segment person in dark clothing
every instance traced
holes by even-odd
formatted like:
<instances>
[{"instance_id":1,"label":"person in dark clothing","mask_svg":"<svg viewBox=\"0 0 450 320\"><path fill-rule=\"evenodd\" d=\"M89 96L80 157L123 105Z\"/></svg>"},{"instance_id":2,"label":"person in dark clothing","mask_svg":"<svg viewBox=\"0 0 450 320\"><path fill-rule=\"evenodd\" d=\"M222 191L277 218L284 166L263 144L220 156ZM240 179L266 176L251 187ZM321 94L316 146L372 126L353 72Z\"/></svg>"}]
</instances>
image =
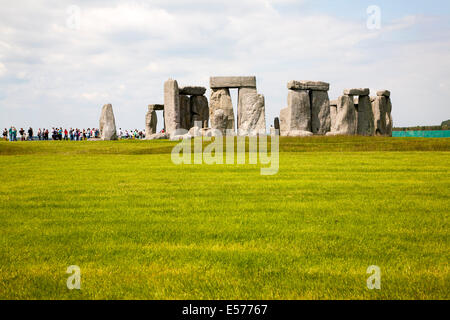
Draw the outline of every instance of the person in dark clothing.
<instances>
[{"instance_id":1,"label":"person in dark clothing","mask_svg":"<svg viewBox=\"0 0 450 320\"><path fill-rule=\"evenodd\" d=\"M30 127L28 130L28 139L31 141L33 141L33 129Z\"/></svg>"}]
</instances>

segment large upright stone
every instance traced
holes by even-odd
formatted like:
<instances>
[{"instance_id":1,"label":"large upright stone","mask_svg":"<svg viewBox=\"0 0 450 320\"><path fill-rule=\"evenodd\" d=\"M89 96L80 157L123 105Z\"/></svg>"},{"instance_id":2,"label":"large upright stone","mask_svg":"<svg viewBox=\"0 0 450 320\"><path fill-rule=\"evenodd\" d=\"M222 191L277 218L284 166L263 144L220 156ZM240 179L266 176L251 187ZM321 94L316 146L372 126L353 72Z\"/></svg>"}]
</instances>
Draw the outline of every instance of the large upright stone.
<instances>
[{"instance_id":1,"label":"large upright stone","mask_svg":"<svg viewBox=\"0 0 450 320\"><path fill-rule=\"evenodd\" d=\"M190 98L186 95L181 95L180 93L180 99L179 97L180 105L180 128L188 130L191 128L191 115L190 102Z\"/></svg>"},{"instance_id":2,"label":"large upright stone","mask_svg":"<svg viewBox=\"0 0 450 320\"><path fill-rule=\"evenodd\" d=\"M329 83L318 81L308 81L304 80L300 81L294 80L292 80L288 82L287 87L289 90L309 90L324 91L328 91L329 89Z\"/></svg>"},{"instance_id":3,"label":"large upright stone","mask_svg":"<svg viewBox=\"0 0 450 320\"><path fill-rule=\"evenodd\" d=\"M169 135L176 132L174 131L181 128L180 104L180 101L178 85L176 80L168 79L164 84L164 112L165 130Z\"/></svg>"},{"instance_id":4,"label":"large upright stone","mask_svg":"<svg viewBox=\"0 0 450 320\"><path fill-rule=\"evenodd\" d=\"M211 116L211 122L215 124L212 127L212 129L219 130L223 136L226 134L226 130L228 130L229 120L228 116L223 109L216 109L212 115Z\"/></svg>"},{"instance_id":5,"label":"large upright stone","mask_svg":"<svg viewBox=\"0 0 450 320\"><path fill-rule=\"evenodd\" d=\"M148 111L145 118L145 131L146 137L147 137L153 134L156 134L157 126L157 116L156 111L155 111L153 106L151 104L148 108Z\"/></svg>"},{"instance_id":6,"label":"large upright stone","mask_svg":"<svg viewBox=\"0 0 450 320\"><path fill-rule=\"evenodd\" d=\"M191 116L191 127L194 127L195 123L195 122L200 121L202 124L202 128L208 128L209 112L208 101L206 97L204 96L191 96L190 100Z\"/></svg>"},{"instance_id":7,"label":"large upright stone","mask_svg":"<svg viewBox=\"0 0 450 320\"><path fill-rule=\"evenodd\" d=\"M359 96L358 102L357 117L357 135L370 136L374 135L374 120L372 108L370 98L368 95Z\"/></svg>"},{"instance_id":8,"label":"large upright stone","mask_svg":"<svg viewBox=\"0 0 450 320\"><path fill-rule=\"evenodd\" d=\"M310 94L311 94L311 125L313 133L319 135L324 135L330 131L331 124L330 111L330 105L328 93L327 91L320 91L312 90Z\"/></svg>"},{"instance_id":9,"label":"large upright stone","mask_svg":"<svg viewBox=\"0 0 450 320\"><path fill-rule=\"evenodd\" d=\"M246 95L252 95L257 93L257 92L256 88L248 87L240 87L238 91L238 97L237 116L237 127L238 131L241 127L241 124L242 112L245 112L245 105L243 104L243 100Z\"/></svg>"},{"instance_id":10,"label":"large upright stone","mask_svg":"<svg viewBox=\"0 0 450 320\"><path fill-rule=\"evenodd\" d=\"M227 119L227 125L225 129L234 130L235 126L234 114L233 109L230 93L228 88L222 88L220 89L212 89L211 91L210 106L209 110L210 114L211 126L214 130L215 128L219 129L219 124L215 122L216 117L214 115L217 110L222 110Z\"/></svg>"},{"instance_id":11,"label":"large upright stone","mask_svg":"<svg viewBox=\"0 0 450 320\"><path fill-rule=\"evenodd\" d=\"M281 135L286 136L290 136L289 132L292 131L311 132L311 112L310 99L308 91L304 90L288 90L288 107L281 110L280 115L280 125Z\"/></svg>"},{"instance_id":12,"label":"large upright stone","mask_svg":"<svg viewBox=\"0 0 450 320\"><path fill-rule=\"evenodd\" d=\"M336 131L335 127L337 111L337 100L331 100L330 103L330 117L331 123L330 130L331 132L335 132Z\"/></svg>"},{"instance_id":13,"label":"large upright stone","mask_svg":"<svg viewBox=\"0 0 450 320\"><path fill-rule=\"evenodd\" d=\"M265 134L266 130L265 113L265 103L264 96L256 93L247 94L242 97L242 109L240 121L240 126L238 131L239 135L248 135L252 136L260 134Z\"/></svg>"},{"instance_id":14,"label":"large upright stone","mask_svg":"<svg viewBox=\"0 0 450 320\"><path fill-rule=\"evenodd\" d=\"M380 136L386 135L387 133L386 122L386 118L387 102L388 98L385 96L381 95L375 97L371 99L372 101L372 108L374 119L374 131L375 135Z\"/></svg>"},{"instance_id":15,"label":"large upright stone","mask_svg":"<svg viewBox=\"0 0 450 320\"><path fill-rule=\"evenodd\" d=\"M390 97L391 92L388 90L379 90L381 91L377 91L377 96L381 96Z\"/></svg>"},{"instance_id":16,"label":"large upright stone","mask_svg":"<svg viewBox=\"0 0 450 320\"><path fill-rule=\"evenodd\" d=\"M111 104L107 104L102 107L102 109L99 124L100 133L102 141L103 140L117 140L117 135L116 128L115 119L113 111L112 106Z\"/></svg>"},{"instance_id":17,"label":"large upright stone","mask_svg":"<svg viewBox=\"0 0 450 320\"><path fill-rule=\"evenodd\" d=\"M256 88L256 77L252 76L244 77L228 77L224 76L226 77L210 77L210 88L213 89L226 88L230 88L251 87Z\"/></svg>"},{"instance_id":18,"label":"large upright stone","mask_svg":"<svg viewBox=\"0 0 450 320\"><path fill-rule=\"evenodd\" d=\"M390 97L388 98L387 99L386 119L386 135L392 137L393 122L391 113L392 111L392 105Z\"/></svg>"},{"instance_id":19,"label":"large upright stone","mask_svg":"<svg viewBox=\"0 0 450 320\"><path fill-rule=\"evenodd\" d=\"M335 131L330 134L347 135L355 135L357 128L357 119L356 110L354 105L353 96L343 95L338 98L337 111L335 126Z\"/></svg>"}]
</instances>

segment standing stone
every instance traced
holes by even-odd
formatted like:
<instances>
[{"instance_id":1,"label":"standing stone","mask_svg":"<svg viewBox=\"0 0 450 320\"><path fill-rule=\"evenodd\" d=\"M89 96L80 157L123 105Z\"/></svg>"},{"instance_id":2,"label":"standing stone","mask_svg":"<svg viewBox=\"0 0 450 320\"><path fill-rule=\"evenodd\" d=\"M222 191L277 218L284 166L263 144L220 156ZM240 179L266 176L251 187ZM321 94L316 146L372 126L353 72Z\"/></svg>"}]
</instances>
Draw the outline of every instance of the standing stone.
<instances>
[{"instance_id":1,"label":"standing stone","mask_svg":"<svg viewBox=\"0 0 450 320\"><path fill-rule=\"evenodd\" d=\"M102 141L103 140L117 140L117 135L116 128L115 119L113 111L112 106L111 104L107 104L102 107L102 109L99 123L99 127Z\"/></svg>"},{"instance_id":2,"label":"standing stone","mask_svg":"<svg viewBox=\"0 0 450 320\"><path fill-rule=\"evenodd\" d=\"M202 124L202 128L208 128L209 112L208 101L206 97L204 96L191 96L190 101L191 117L191 121L190 128L194 127L195 123L195 122L200 121Z\"/></svg>"},{"instance_id":3,"label":"standing stone","mask_svg":"<svg viewBox=\"0 0 450 320\"><path fill-rule=\"evenodd\" d=\"M375 135L380 136L385 135L387 134L386 125L386 119L387 101L387 97L382 95L379 95L379 96L372 98L372 108L374 119L374 131Z\"/></svg>"},{"instance_id":4,"label":"standing stone","mask_svg":"<svg viewBox=\"0 0 450 320\"><path fill-rule=\"evenodd\" d=\"M290 136L289 131L296 131L299 136L298 131L305 132L311 132L311 111L309 94L307 90L288 90L288 107L281 110L280 115L280 125L281 135L286 136Z\"/></svg>"},{"instance_id":5,"label":"standing stone","mask_svg":"<svg viewBox=\"0 0 450 320\"><path fill-rule=\"evenodd\" d=\"M390 97L388 97L387 100L386 120L386 135L392 137L392 133L393 123L391 112L392 112L392 105Z\"/></svg>"},{"instance_id":6,"label":"standing stone","mask_svg":"<svg viewBox=\"0 0 450 320\"><path fill-rule=\"evenodd\" d=\"M186 95L180 95L179 99L180 105L180 128L188 130L191 128L191 117L190 102L190 98Z\"/></svg>"},{"instance_id":7,"label":"standing stone","mask_svg":"<svg viewBox=\"0 0 450 320\"><path fill-rule=\"evenodd\" d=\"M357 134L365 136L374 136L374 120L372 108L369 95L364 95L359 97L358 101L357 116Z\"/></svg>"},{"instance_id":8,"label":"standing stone","mask_svg":"<svg viewBox=\"0 0 450 320\"><path fill-rule=\"evenodd\" d=\"M274 129L276 130L280 130L280 121L278 117L275 117L274 120Z\"/></svg>"},{"instance_id":9,"label":"standing stone","mask_svg":"<svg viewBox=\"0 0 450 320\"><path fill-rule=\"evenodd\" d=\"M337 100L333 100L331 101L330 102L330 115L331 127L330 125L331 132L335 132L336 131L335 127L337 111Z\"/></svg>"},{"instance_id":10,"label":"standing stone","mask_svg":"<svg viewBox=\"0 0 450 320\"><path fill-rule=\"evenodd\" d=\"M180 104L180 101L178 85L176 80L168 79L164 84L164 112L165 130L169 135L176 132L174 131L181 128Z\"/></svg>"},{"instance_id":11,"label":"standing stone","mask_svg":"<svg viewBox=\"0 0 450 320\"><path fill-rule=\"evenodd\" d=\"M228 118L227 122L226 129L234 130L235 124L233 108L230 93L228 88L221 88L217 89L211 89L210 108L209 113L210 111L211 127L219 129L221 124L214 122L216 121L215 112L218 110L223 110L224 115Z\"/></svg>"},{"instance_id":12,"label":"standing stone","mask_svg":"<svg viewBox=\"0 0 450 320\"><path fill-rule=\"evenodd\" d=\"M338 98L337 108L337 112L335 126L335 131L330 133L332 135L355 135L357 128L357 119L356 110L354 105L353 96L343 95Z\"/></svg>"},{"instance_id":13,"label":"standing stone","mask_svg":"<svg viewBox=\"0 0 450 320\"><path fill-rule=\"evenodd\" d=\"M220 130L223 136L224 135L225 135L228 128L229 122L229 118L228 116L223 109L216 109L213 114L211 118L211 122L214 123L214 127L212 127L213 129Z\"/></svg>"},{"instance_id":14,"label":"standing stone","mask_svg":"<svg viewBox=\"0 0 450 320\"><path fill-rule=\"evenodd\" d=\"M146 137L156 133L157 127L157 116L156 112L153 108L153 106L149 106L148 109L145 120L145 131Z\"/></svg>"},{"instance_id":15,"label":"standing stone","mask_svg":"<svg viewBox=\"0 0 450 320\"><path fill-rule=\"evenodd\" d=\"M245 94L242 98L242 107L240 123L240 127L238 131L239 135L252 135L265 134L266 129L265 114L265 100L263 95L255 93L251 94Z\"/></svg>"},{"instance_id":16,"label":"standing stone","mask_svg":"<svg viewBox=\"0 0 450 320\"><path fill-rule=\"evenodd\" d=\"M253 87L242 87L238 89L238 97L237 116L237 127L238 131L241 127L241 124L242 112L245 112L245 107L243 104L243 100L245 96L251 94L255 94L257 93L257 89Z\"/></svg>"},{"instance_id":17,"label":"standing stone","mask_svg":"<svg viewBox=\"0 0 450 320\"><path fill-rule=\"evenodd\" d=\"M311 90L311 121L312 131L314 134L323 135L330 131L331 124L330 111L330 106L329 97L327 91L321 91Z\"/></svg>"}]
</instances>

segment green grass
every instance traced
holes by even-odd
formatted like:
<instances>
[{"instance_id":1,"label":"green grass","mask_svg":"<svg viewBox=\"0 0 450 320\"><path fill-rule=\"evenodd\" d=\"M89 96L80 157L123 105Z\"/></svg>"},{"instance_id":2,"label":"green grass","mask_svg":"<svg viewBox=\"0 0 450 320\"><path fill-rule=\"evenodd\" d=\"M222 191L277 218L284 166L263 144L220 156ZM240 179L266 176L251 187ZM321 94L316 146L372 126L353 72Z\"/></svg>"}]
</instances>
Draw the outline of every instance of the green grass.
<instances>
[{"instance_id":1,"label":"green grass","mask_svg":"<svg viewBox=\"0 0 450 320\"><path fill-rule=\"evenodd\" d=\"M449 299L450 270L449 265L450 239L449 217L450 199L450 139L336 137L315 137L301 139L289 138L280 140L280 169L276 176L261 176L258 165L173 165L169 154L176 142L162 141L74 142L0 142L0 299ZM66 268L77 264L81 269L81 290L68 290ZM381 290L368 290L366 268L377 264L381 269Z\"/></svg>"}]
</instances>

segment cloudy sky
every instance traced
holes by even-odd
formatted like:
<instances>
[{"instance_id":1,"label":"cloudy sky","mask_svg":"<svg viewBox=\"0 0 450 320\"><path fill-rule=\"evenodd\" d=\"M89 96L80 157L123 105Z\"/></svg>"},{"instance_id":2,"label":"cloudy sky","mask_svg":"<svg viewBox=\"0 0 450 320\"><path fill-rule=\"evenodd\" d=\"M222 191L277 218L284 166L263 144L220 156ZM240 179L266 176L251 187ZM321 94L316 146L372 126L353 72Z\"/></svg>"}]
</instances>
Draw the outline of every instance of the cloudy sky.
<instances>
[{"instance_id":1,"label":"cloudy sky","mask_svg":"<svg viewBox=\"0 0 450 320\"><path fill-rule=\"evenodd\" d=\"M153 0L146 1L55 0L0 0L0 126L37 127L52 126L97 127L101 106L112 102L118 126L122 128L143 128L147 104L163 103L163 82L169 78L177 79L180 85L200 85L208 87L210 76L229 75L257 75L258 91L266 96L266 116L269 125L286 104L287 92L286 83L290 80L319 80L331 82L330 98L335 99L345 88L370 87L372 92L378 89L392 90L394 124L398 126L439 124L450 117L450 1L320 0ZM380 9L379 29L375 11L367 10L373 4Z\"/></svg>"}]
</instances>

